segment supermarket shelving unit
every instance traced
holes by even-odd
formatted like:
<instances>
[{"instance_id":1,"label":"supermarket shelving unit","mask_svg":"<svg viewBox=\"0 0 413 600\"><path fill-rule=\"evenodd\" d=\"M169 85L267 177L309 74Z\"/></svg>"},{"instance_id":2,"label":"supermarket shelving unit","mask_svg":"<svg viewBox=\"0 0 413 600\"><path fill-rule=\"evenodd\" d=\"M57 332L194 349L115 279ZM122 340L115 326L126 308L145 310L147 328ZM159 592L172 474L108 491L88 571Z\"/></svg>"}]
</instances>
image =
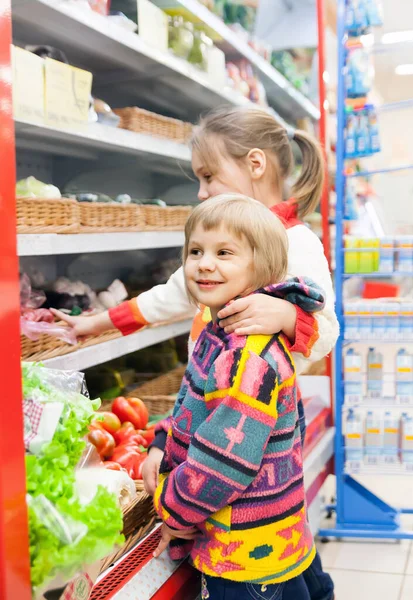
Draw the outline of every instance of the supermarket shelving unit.
<instances>
[{"instance_id":1,"label":"supermarket shelving unit","mask_svg":"<svg viewBox=\"0 0 413 600\"><path fill-rule=\"evenodd\" d=\"M413 532L403 529L400 524L400 514L413 514L413 507L397 509L387 504L351 475L360 476L373 474L392 475L411 474L409 470L403 470L397 466L360 466L353 470L346 464L343 431L343 411L347 409L345 405L343 368L342 363L343 349L348 343L367 344L368 339L345 340L344 333L343 290L344 281L352 277L370 278L413 277L413 272L395 272L391 274L375 273L362 274L358 273L349 275L344 272L344 254L355 250L343 248L343 233L345 185L347 177L345 173L345 145L344 141L345 121L345 69L347 33L345 27L346 0L338 0L337 26L338 50L338 81L337 160L336 189L337 194L336 215L336 246L335 250L336 264L335 280L336 286L336 311L339 319L341 332L336 345L335 376L335 423L336 427L335 448L335 470L337 481L336 491L337 495L336 503L328 508L336 512L336 527L329 529L321 529L318 535L326 537L346 538L413 539ZM413 165L403 165L394 167L357 172L348 177L366 177L412 169ZM378 343L401 344L402 340L394 341L385 338Z\"/></svg>"},{"instance_id":2,"label":"supermarket shelving unit","mask_svg":"<svg viewBox=\"0 0 413 600\"><path fill-rule=\"evenodd\" d=\"M87 161L117 158L138 159L148 173L168 176L190 168L190 154L188 148L180 144L94 124L67 131L27 122L13 121L11 91L11 65L10 48L12 23L14 43L20 44L43 43L63 49L75 65L94 71L94 89L111 103L114 96L125 106L128 102L172 114L179 118L196 120L201 112L221 104L248 105L247 100L228 89L216 89L199 70L169 53L163 53L145 44L140 37L117 27L99 15L85 12L64 0L0 0L0 216L2 224L0 242L0 365L6 393L0 407L0 448L8 460L0 463L0 600L30 600L28 541L23 442L19 433L23 429L21 403L18 257L42 257L77 254L180 247L183 241L183 233L174 231L64 235L18 235L16 245L15 182L15 149L19 153L47 154L64 159L78 158ZM92 595L93 600L112 598L127 600L144 575L153 583L149 597L162 600L195 599L199 589L198 578L185 562L180 565L150 560L159 535L156 530L101 578ZM250 61L263 82L271 107L279 112L281 122L286 123L304 117L319 120L325 110L323 88L320 93L321 111L316 107L244 41L195 0L183 0L180 4L207 24L228 56L243 57ZM327 377L317 386L316 378L310 378L306 395L312 400L320 396L322 400L308 425L313 439L305 460L307 495L316 530L320 513L318 492L327 475L332 471L334 429L331 425L330 400ZM116 339L46 361L52 367L83 369L189 331L190 322L186 320L143 330L126 338ZM319 10L320 40L323 35L323 0L317 0ZM320 138L325 141L325 125L322 117ZM323 74L324 55L320 52L320 67Z\"/></svg>"}]
</instances>

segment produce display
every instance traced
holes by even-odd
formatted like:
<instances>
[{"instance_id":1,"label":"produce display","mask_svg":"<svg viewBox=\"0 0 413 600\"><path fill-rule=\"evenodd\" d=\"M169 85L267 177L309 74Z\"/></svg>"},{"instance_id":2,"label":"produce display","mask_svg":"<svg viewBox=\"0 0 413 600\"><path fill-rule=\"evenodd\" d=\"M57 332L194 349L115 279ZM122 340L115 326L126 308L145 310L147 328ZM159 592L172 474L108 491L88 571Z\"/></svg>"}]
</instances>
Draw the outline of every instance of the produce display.
<instances>
[{"instance_id":1,"label":"produce display","mask_svg":"<svg viewBox=\"0 0 413 600\"><path fill-rule=\"evenodd\" d=\"M29 516L31 573L32 592L37 595L57 576L66 581L85 566L101 559L124 540L121 533L123 527L122 512L116 495L106 489L101 480L87 500L83 499L76 477L76 470L88 468L84 456L87 445L85 439L90 424L100 403L99 399L92 401L87 397L83 374L51 370L35 364L23 364L23 389L24 439L26 451L27 497Z\"/></svg>"},{"instance_id":2,"label":"produce display","mask_svg":"<svg viewBox=\"0 0 413 600\"><path fill-rule=\"evenodd\" d=\"M89 427L88 441L95 446L105 467L111 470L125 471L133 480L142 480L142 467L147 455L148 447L155 437L155 425L169 414L152 416L149 421L149 412L143 401L135 397L128 398L118 397L112 402L111 411L101 412L92 422Z\"/></svg>"}]
</instances>

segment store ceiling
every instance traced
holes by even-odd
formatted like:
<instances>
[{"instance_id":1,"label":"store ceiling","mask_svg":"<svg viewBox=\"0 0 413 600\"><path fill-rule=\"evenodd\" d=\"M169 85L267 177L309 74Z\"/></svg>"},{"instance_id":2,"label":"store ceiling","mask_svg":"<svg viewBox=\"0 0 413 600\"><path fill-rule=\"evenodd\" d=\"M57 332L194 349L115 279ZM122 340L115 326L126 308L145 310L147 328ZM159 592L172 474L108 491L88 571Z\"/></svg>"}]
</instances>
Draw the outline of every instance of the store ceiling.
<instances>
[{"instance_id":1,"label":"store ceiling","mask_svg":"<svg viewBox=\"0 0 413 600\"><path fill-rule=\"evenodd\" d=\"M413 99L413 75L396 75L395 70L398 65L403 64L413 64L413 42L402 45L390 44L383 47L384 51L378 51L375 57L375 66L376 70L375 87L386 103L409 99ZM375 30L375 43L379 45L383 34L398 31L405 31L409 30L413 31L413 0L383 0L385 27Z\"/></svg>"}]
</instances>

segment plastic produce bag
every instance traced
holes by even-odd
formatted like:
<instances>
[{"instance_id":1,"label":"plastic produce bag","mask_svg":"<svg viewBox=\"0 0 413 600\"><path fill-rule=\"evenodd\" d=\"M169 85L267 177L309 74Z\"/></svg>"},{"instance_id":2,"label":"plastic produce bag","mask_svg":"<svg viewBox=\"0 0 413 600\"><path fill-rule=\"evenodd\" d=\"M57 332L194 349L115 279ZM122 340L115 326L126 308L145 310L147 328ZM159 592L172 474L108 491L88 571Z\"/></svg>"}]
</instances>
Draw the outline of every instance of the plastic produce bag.
<instances>
[{"instance_id":1,"label":"plastic produce bag","mask_svg":"<svg viewBox=\"0 0 413 600\"><path fill-rule=\"evenodd\" d=\"M45 590L48 583L58 576L66 582L76 573L83 572L86 566L94 563L110 553L115 545L124 541L120 533L123 527L123 520L117 496L101 485L97 485L95 493L88 503L81 499L76 487L76 471L86 448L85 436L100 401L92 401L80 392L84 389L84 377L81 373L50 370L36 364L23 364L23 404L25 415L25 442L34 453L26 454L26 464L30 541L31 579L33 592L36 597Z\"/></svg>"},{"instance_id":2,"label":"plastic produce bag","mask_svg":"<svg viewBox=\"0 0 413 600\"><path fill-rule=\"evenodd\" d=\"M60 190L55 186L41 182L34 177L32 175L26 179L18 181L16 185L16 198L30 198L34 199L38 198L45 199L60 199L61 195Z\"/></svg>"},{"instance_id":3,"label":"plastic produce bag","mask_svg":"<svg viewBox=\"0 0 413 600\"><path fill-rule=\"evenodd\" d=\"M20 300L21 316L20 320L21 334L34 341L38 340L41 335L45 334L53 336L69 344L75 345L76 341L76 337L72 329L62 324L55 323L52 313L46 309L39 308L45 303L46 297L45 292L32 289L30 279L26 274L22 274L20 278Z\"/></svg>"}]
</instances>

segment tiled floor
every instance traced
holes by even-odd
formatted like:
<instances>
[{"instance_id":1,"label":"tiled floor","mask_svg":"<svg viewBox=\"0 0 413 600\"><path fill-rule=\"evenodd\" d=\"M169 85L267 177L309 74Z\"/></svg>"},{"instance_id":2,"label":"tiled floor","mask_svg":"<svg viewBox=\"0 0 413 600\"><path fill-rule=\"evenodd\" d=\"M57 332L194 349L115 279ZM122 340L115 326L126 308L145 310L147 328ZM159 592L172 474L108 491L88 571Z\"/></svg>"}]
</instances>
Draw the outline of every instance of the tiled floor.
<instances>
[{"instance_id":1,"label":"tiled floor","mask_svg":"<svg viewBox=\"0 0 413 600\"><path fill-rule=\"evenodd\" d=\"M333 578L336 590L336 600L413 600L413 542L405 540L399 542L387 541L363 541L344 540L325 543L317 542L324 568ZM371 489L385 500L395 505L413 507L413 478L408 477L399 479L391 477L391 486L387 478L362 481ZM412 516L403 517L403 523L406 528L413 530L413 521ZM329 486L326 494L327 500L334 490ZM332 526L332 520L323 522L323 527ZM330 486L335 484L330 481Z\"/></svg>"}]
</instances>

